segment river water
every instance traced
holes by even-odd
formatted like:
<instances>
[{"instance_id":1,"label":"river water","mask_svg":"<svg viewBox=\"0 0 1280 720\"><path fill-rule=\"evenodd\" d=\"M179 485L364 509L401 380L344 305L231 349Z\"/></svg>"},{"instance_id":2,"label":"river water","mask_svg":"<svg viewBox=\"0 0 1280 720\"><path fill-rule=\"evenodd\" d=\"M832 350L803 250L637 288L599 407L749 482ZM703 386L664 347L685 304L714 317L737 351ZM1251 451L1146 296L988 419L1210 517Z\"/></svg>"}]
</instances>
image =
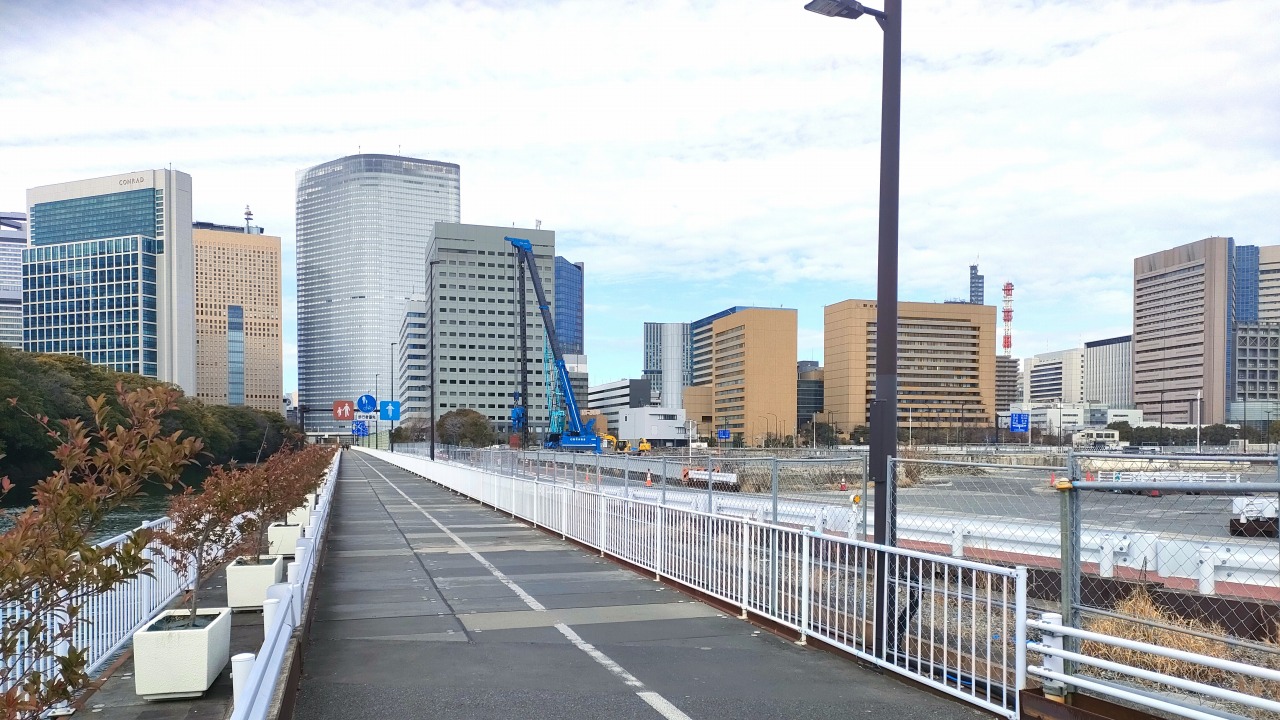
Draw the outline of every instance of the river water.
<instances>
[{"instance_id":1,"label":"river water","mask_svg":"<svg viewBox=\"0 0 1280 720\"><path fill-rule=\"evenodd\" d=\"M169 498L173 493L181 490L167 491L162 485L150 484L144 492L134 497L127 506L122 506L106 518L101 528L94 536L94 542L105 540L138 527L147 522L163 517L167 514ZM7 504L4 511L15 514L20 513L25 507L23 503ZM13 525L9 516L0 516L0 532L6 531Z\"/></svg>"}]
</instances>

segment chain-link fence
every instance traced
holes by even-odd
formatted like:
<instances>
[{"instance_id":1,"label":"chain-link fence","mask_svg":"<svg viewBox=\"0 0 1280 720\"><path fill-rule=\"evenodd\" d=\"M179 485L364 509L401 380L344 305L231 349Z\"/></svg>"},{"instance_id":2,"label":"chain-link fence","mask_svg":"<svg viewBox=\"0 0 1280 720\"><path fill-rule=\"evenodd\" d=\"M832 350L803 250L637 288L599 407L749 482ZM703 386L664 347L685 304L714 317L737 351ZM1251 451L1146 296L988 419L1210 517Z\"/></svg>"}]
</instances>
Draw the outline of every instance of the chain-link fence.
<instances>
[{"instance_id":1,"label":"chain-link fence","mask_svg":"<svg viewBox=\"0 0 1280 720\"><path fill-rule=\"evenodd\" d=\"M1063 492L1062 505L1068 543L1062 550L1068 569L1062 593L1063 622L1085 630L1253 667L1280 670L1280 540L1276 536L1276 511L1280 494L1275 457L1129 454L1081 454L1072 458L1072 489ZM1213 666L1085 640L1076 647L1086 655L1262 698L1280 701L1280 684ZM1262 717L1280 717L1232 704L1229 693L1218 699L1188 692L1185 697L1211 709ZM1114 673L1082 665L1077 672L1104 681L1116 681ZM1128 680L1140 689L1154 690L1158 684Z\"/></svg>"}]
</instances>

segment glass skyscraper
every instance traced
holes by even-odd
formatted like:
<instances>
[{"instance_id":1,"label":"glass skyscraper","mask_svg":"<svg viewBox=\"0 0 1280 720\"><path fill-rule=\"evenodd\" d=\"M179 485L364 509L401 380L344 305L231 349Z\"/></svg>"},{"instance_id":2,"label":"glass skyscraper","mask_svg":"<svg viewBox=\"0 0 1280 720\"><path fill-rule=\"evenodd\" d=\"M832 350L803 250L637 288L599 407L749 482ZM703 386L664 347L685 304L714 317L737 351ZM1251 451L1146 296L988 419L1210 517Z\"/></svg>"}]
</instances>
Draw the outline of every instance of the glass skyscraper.
<instances>
[{"instance_id":1,"label":"glass skyscraper","mask_svg":"<svg viewBox=\"0 0 1280 720\"><path fill-rule=\"evenodd\" d=\"M23 253L23 347L24 351L80 355L91 363L176 384L190 396L196 393L194 321L194 258L191 215L191 176L174 170L151 170L34 188L28 191L30 245Z\"/></svg>"},{"instance_id":2,"label":"glass skyscraper","mask_svg":"<svg viewBox=\"0 0 1280 720\"><path fill-rule=\"evenodd\" d=\"M561 256L555 256L555 296L554 300L555 312L554 320L558 337L565 355L584 355L584 263L574 263Z\"/></svg>"},{"instance_id":3,"label":"glass skyscraper","mask_svg":"<svg viewBox=\"0 0 1280 720\"><path fill-rule=\"evenodd\" d=\"M324 163L299 173L297 195L298 374L300 403L309 409L306 424L309 431L347 432L350 424L334 420L328 411L335 400L353 400L365 392L389 399L394 361L392 355L410 298L426 296L427 287L426 253L436 221L458 222L460 218L459 165L391 155L361 154Z\"/></svg>"},{"instance_id":4,"label":"glass skyscraper","mask_svg":"<svg viewBox=\"0 0 1280 720\"><path fill-rule=\"evenodd\" d=\"M0 345L22 349L22 252L26 245L26 213L0 212Z\"/></svg>"}]
</instances>

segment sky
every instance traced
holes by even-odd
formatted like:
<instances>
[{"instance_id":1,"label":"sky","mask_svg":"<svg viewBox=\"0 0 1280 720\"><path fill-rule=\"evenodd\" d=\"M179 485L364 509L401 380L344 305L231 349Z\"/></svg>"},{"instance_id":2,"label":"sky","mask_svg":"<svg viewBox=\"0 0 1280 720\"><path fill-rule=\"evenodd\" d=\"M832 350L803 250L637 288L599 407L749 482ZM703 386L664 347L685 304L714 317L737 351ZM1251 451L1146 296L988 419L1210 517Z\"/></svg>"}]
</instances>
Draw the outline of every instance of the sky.
<instances>
[{"instance_id":1,"label":"sky","mask_svg":"<svg viewBox=\"0 0 1280 720\"><path fill-rule=\"evenodd\" d=\"M296 172L356 152L392 153L460 164L462 222L555 229L558 254L586 265L586 343L592 384L641 374L643 322L689 322L735 305L783 306L799 311L798 359L822 360L823 307L846 299L875 297L883 33L870 16L852 22L804 12L802 0L382 2L103 2L4 0L0 7L0 210L23 210L27 187L168 166L193 175L195 219L237 225L247 204L268 233L282 236L285 271L285 391L296 389L294 244ZM1023 357L1131 332L1133 257L1218 234L1261 246L1280 240L1280 1L906 0L903 22L900 299L931 302L967 297L971 262L986 276L986 303L999 306L1004 282L1014 283L1014 354Z\"/></svg>"}]
</instances>

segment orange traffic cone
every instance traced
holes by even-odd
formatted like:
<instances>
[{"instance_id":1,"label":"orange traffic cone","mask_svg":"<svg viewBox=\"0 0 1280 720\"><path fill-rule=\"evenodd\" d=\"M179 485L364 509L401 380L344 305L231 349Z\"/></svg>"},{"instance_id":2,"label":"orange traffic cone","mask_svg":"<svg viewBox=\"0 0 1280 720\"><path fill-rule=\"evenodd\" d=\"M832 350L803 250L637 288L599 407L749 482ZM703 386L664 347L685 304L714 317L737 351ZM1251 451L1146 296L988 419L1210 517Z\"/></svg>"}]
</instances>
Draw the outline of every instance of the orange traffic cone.
<instances>
[{"instance_id":1,"label":"orange traffic cone","mask_svg":"<svg viewBox=\"0 0 1280 720\"><path fill-rule=\"evenodd\" d=\"M840 481L839 488L840 491L847 491L847 485L846 480L843 476Z\"/></svg>"},{"instance_id":2,"label":"orange traffic cone","mask_svg":"<svg viewBox=\"0 0 1280 720\"><path fill-rule=\"evenodd\" d=\"M1049 484L1052 488L1056 484L1056 480L1055 473L1051 471Z\"/></svg>"},{"instance_id":3,"label":"orange traffic cone","mask_svg":"<svg viewBox=\"0 0 1280 720\"><path fill-rule=\"evenodd\" d=\"M645 487L652 487L653 485L650 471L646 471L646 480Z\"/></svg>"}]
</instances>

